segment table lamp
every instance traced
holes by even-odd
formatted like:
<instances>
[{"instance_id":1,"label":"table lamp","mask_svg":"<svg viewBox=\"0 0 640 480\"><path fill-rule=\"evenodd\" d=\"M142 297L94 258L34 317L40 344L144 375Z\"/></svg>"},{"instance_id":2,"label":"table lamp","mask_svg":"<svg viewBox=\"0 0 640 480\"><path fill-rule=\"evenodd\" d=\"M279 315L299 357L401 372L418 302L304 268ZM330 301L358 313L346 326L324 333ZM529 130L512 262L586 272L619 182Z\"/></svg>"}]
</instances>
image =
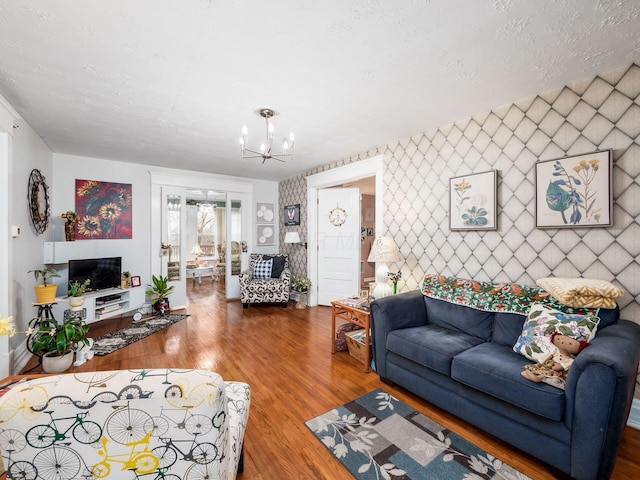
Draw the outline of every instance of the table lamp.
<instances>
[{"instance_id":1,"label":"table lamp","mask_svg":"<svg viewBox=\"0 0 640 480\"><path fill-rule=\"evenodd\" d=\"M199 255L203 255L204 253L200 246L197 244L195 244L192 248L190 253L195 255L196 265L197 266L199 266L199 261L198 257Z\"/></svg>"},{"instance_id":2,"label":"table lamp","mask_svg":"<svg viewBox=\"0 0 640 480\"><path fill-rule=\"evenodd\" d=\"M376 284L373 295L376 299L385 297L392 294L392 289L388 282L388 277L389 269L387 263L401 261L399 250L393 238L389 236L378 237L374 240L367 262L377 262L376 275Z\"/></svg>"}]
</instances>

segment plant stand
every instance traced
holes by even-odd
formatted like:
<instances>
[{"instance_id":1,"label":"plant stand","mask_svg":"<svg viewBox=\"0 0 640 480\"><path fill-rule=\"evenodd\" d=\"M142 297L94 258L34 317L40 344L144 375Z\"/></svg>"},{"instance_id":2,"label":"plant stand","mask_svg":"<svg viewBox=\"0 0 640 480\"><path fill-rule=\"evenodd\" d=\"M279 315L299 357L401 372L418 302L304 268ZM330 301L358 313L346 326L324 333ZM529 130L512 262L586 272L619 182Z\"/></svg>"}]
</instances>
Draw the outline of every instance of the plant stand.
<instances>
[{"instance_id":1,"label":"plant stand","mask_svg":"<svg viewBox=\"0 0 640 480\"><path fill-rule=\"evenodd\" d=\"M36 330L40 324L43 320L48 319L55 320L52 309L58 302L50 303L41 303L33 302L32 305L38 307L38 311L37 315L34 319L30 320L28 325ZM35 352L31 349L31 339L32 335L28 335L26 345L27 350L38 358L38 362L30 371L42 365L42 355Z\"/></svg>"}]
</instances>

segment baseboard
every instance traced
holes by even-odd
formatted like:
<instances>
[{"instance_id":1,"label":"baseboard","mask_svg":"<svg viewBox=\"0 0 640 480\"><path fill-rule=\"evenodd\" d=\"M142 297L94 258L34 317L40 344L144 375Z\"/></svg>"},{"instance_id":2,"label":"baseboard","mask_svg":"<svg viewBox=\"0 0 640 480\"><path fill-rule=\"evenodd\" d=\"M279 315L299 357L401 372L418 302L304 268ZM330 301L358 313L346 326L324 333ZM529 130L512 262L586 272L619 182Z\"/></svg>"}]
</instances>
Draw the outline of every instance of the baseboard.
<instances>
[{"instance_id":1,"label":"baseboard","mask_svg":"<svg viewBox=\"0 0 640 480\"><path fill-rule=\"evenodd\" d=\"M640 429L640 399L634 398L632 402L630 413L628 420L627 425L635 428Z\"/></svg>"},{"instance_id":2,"label":"baseboard","mask_svg":"<svg viewBox=\"0 0 640 480\"><path fill-rule=\"evenodd\" d=\"M13 366L14 374L18 374L25 368L33 354L26 349L26 341L21 343L18 347L13 350Z\"/></svg>"}]
</instances>

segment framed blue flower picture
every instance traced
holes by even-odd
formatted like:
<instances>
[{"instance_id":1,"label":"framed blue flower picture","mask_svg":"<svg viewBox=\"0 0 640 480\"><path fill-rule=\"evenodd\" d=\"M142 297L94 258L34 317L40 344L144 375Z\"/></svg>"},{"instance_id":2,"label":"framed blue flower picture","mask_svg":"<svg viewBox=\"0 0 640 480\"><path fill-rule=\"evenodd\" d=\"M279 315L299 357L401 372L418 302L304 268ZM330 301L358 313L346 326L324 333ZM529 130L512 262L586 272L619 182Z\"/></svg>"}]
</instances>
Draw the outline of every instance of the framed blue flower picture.
<instances>
[{"instance_id":1,"label":"framed blue flower picture","mask_svg":"<svg viewBox=\"0 0 640 480\"><path fill-rule=\"evenodd\" d=\"M613 197L612 192L612 150L608 150L537 162L535 166L536 198L536 228L544 228L609 227L613 225L612 210Z\"/></svg>"},{"instance_id":2,"label":"framed blue flower picture","mask_svg":"<svg viewBox=\"0 0 640 480\"><path fill-rule=\"evenodd\" d=\"M450 206L449 210L450 230L497 230L497 169L485 172L455 177L449 179Z\"/></svg>"}]
</instances>

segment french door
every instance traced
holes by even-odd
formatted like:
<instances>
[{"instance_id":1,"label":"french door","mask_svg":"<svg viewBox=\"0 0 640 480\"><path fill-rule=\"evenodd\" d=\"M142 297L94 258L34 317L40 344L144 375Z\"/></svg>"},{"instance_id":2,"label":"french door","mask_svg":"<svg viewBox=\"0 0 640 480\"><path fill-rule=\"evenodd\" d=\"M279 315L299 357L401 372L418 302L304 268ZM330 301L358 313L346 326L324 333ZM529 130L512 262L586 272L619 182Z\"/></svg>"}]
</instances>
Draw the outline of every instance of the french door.
<instances>
[{"instance_id":1,"label":"french door","mask_svg":"<svg viewBox=\"0 0 640 480\"><path fill-rule=\"evenodd\" d=\"M159 267L159 274L169 277L169 282L175 287L170 299L171 306L177 308L186 306L186 261L189 257L189 246L187 242L186 217L187 219L186 205L187 189L181 187L161 186L161 202L162 222L160 235L161 245L167 247L159 249L160 263L154 270ZM248 254L246 246L252 244L253 237L249 222L251 217L251 197L249 193L227 192L225 206L226 238L225 258L221 260L224 264L225 286L225 294L228 299L240 298L239 275L248 265Z\"/></svg>"},{"instance_id":2,"label":"french door","mask_svg":"<svg viewBox=\"0 0 640 480\"><path fill-rule=\"evenodd\" d=\"M170 299L171 308L186 306L186 260L187 256L186 233L186 189L178 187L162 186L162 214L161 245L158 253L160 257L160 274L169 278L170 284L175 287Z\"/></svg>"}]
</instances>

